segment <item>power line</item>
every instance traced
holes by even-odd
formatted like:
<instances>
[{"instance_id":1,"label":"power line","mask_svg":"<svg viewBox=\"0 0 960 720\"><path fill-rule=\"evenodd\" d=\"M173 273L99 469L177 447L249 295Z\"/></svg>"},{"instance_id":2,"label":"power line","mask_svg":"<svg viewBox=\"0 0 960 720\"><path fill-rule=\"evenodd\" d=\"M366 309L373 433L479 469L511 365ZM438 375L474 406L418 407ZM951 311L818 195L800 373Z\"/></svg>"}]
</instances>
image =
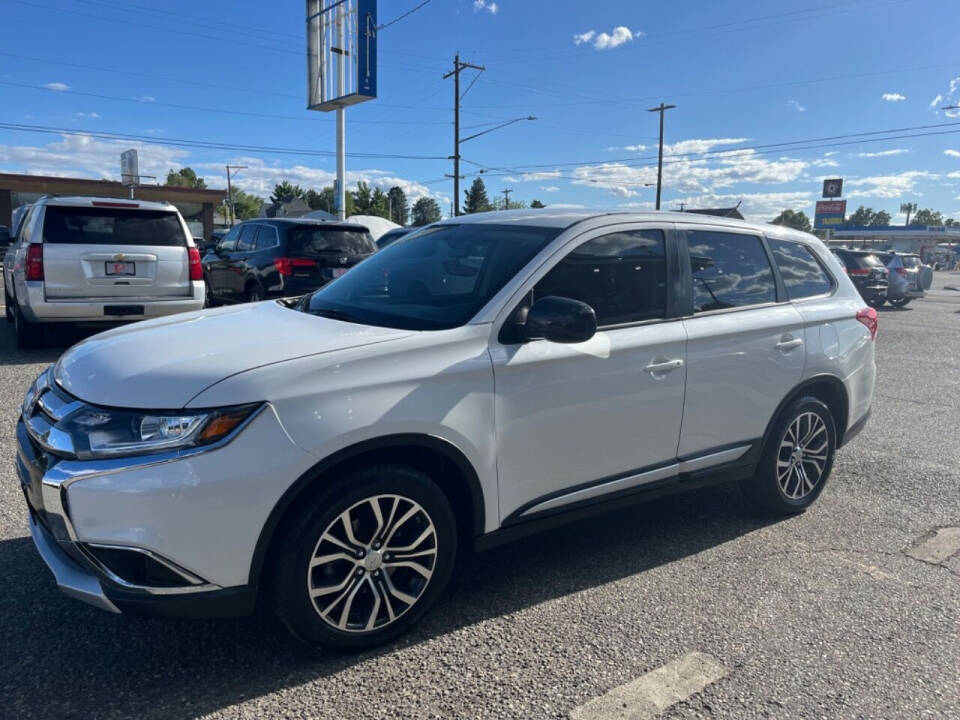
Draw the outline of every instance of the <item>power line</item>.
<instances>
[{"instance_id":1,"label":"power line","mask_svg":"<svg viewBox=\"0 0 960 720\"><path fill-rule=\"evenodd\" d=\"M296 116L265 113L188 105L161 101L154 99L142 99L132 98L80 91L72 89L58 89L10 81L0 81L2 85L52 92L59 94L68 94L122 102L159 106L213 113L273 119L293 120L311 122L322 121L314 116ZM402 125L448 125L447 121L408 120L353 120L352 123L365 124Z\"/></svg>"},{"instance_id":2,"label":"power line","mask_svg":"<svg viewBox=\"0 0 960 720\"><path fill-rule=\"evenodd\" d=\"M391 26L396 23L399 22L422 8L432 0L423 0L421 3L404 13L403 13L392 20L377 27L377 32Z\"/></svg>"},{"instance_id":3,"label":"power line","mask_svg":"<svg viewBox=\"0 0 960 720\"><path fill-rule=\"evenodd\" d=\"M0 122L0 129L16 131L58 135L85 136L108 140L136 141L154 145L166 145L178 147L264 153L269 154L327 157L335 156L335 151L218 142L177 138L161 138L118 132L82 130L16 123ZM432 160L447 160L447 156L433 156L386 153L352 152L347 155L351 157L373 159Z\"/></svg>"}]
</instances>

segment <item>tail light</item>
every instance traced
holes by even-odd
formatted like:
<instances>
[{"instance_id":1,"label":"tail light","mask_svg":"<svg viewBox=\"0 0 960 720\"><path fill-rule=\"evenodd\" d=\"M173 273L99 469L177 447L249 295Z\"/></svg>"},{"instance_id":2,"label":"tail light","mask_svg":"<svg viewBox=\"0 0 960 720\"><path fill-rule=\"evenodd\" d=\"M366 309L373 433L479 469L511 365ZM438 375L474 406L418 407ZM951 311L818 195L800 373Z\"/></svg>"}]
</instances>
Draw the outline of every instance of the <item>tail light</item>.
<instances>
[{"instance_id":1,"label":"tail light","mask_svg":"<svg viewBox=\"0 0 960 720\"><path fill-rule=\"evenodd\" d=\"M296 258L280 257L274 259L274 264L279 274L283 276L293 276L295 268L313 268L317 266L316 260L302 258Z\"/></svg>"},{"instance_id":2,"label":"tail light","mask_svg":"<svg viewBox=\"0 0 960 720\"><path fill-rule=\"evenodd\" d=\"M43 252L43 244L33 243L28 246L26 261L26 280L31 281L40 281L44 280Z\"/></svg>"},{"instance_id":3,"label":"tail light","mask_svg":"<svg viewBox=\"0 0 960 720\"><path fill-rule=\"evenodd\" d=\"M848 269L847 272L849 276L868 276L873 272L869 269Z\"/></svg>"},{"instance_id":4,"label":"tail light","mask_svg":"<svg viewBox=\"0 0 960 720\"><path fill-rule=\"evenodd\" d=\"M198 281L203 280L203 272L199 250L195 247L189 247L188 250L189 276L191 281Z\"/></svg>"},{"instance_id":5,"label":"tail light","mask_svg":"<svg viewBox=\"0 0 960 720\"><path fill-rule=\"evenodd\" d=\"M905 277L907 274L907 269L904 267L899 267L894 269L895 272L900 275Z\"/></svg>"},{"instance_id":6,"label":"tail light","mask_svg":"<svg viewBox=\"0 0 960 720\"><path fill-rule=\"evenodd\" d=\"M878 330L878 314L876 310L872 308L864 308L857 312L856 316L856 320L863 324L870 332L871 340L875 340Z\"/></svg>"}]
</instances>

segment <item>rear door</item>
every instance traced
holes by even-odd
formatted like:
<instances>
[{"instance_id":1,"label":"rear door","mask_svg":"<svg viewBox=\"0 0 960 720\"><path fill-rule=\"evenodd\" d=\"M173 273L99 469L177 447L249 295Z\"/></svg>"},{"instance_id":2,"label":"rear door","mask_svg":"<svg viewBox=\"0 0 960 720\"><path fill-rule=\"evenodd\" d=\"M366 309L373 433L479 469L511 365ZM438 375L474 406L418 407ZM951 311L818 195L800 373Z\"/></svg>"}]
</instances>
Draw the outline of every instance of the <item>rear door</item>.
<instances>
[{"instance_id":1,"label":"rear door","mask_svg":"<svg viewBox=\"0 0 960 720\"><path fill-rule=\"evenodd\" d=\"M240 232L242 231L243 225L238 225L230 229L228 233L219 240L215 251L203 259L205 275L213 297L219 300L227 299L226 276L226 270L230 255L236 248Z\"/></svg>"},{"instance_id":2,"label":"rear door","mask_svg":"<svg viewBox=\"0 0 960 720\"><path fill-rule=\"evenodd\" d=\"M776 280L766 245L760 236L749 231L694 226L687 228L686 236L689 253L688 278L692 283L692 314L683 321L687 336L687 384L679 452L681 458L712 456L720 460L735 460L762 436L779 403L801 380L804 364L804 325L802 315L778 292Z\"/></svg>"},{"instance_id":3,"label":"rear door","mask_svg":"<svg viewBox=\"0 0 960 720\"><path fill-rule=\"evenodd\" d=\"M229 298L242 303L246 298L246 285L251 276L248 264L251 254L255 251L257 234L261 226L254 223L247 223L242 226L238 239L236 249L230 253L225 264L225 286Z\"/></svg>"},{"instance_id":4,"label":"rear door","mask_svg":"<svg viewBox=\"0 0 960 720\"><path fill-rule=\"evenodd\" d=\"M144 209L133 203L101 203L90 206L46 205L42 222L42 234L45 296L50 299L79 300L150 299L191 295L188 258L188 239L177 211Z\"/></svg>"}]
</instances>

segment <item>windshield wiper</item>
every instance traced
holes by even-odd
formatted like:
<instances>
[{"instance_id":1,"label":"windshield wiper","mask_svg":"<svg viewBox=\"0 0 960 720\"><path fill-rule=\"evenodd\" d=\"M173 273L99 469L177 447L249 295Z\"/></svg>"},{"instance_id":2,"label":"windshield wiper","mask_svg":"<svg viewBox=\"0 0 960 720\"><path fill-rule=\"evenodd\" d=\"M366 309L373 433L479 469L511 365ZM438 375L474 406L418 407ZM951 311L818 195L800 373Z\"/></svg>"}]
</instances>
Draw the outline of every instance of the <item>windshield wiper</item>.
<instances>
[{"instance_id":1,"label":"windshield wiper","mask_svg":"<svg viewBox=\"0 0 960 720\"><path fill-rule=\"evenodd\" d=\"M352 315L346 312L329 309L321 309L317 310L307 310L312 314L346 322L362 324Z\"/></svg>"}]
</instances>

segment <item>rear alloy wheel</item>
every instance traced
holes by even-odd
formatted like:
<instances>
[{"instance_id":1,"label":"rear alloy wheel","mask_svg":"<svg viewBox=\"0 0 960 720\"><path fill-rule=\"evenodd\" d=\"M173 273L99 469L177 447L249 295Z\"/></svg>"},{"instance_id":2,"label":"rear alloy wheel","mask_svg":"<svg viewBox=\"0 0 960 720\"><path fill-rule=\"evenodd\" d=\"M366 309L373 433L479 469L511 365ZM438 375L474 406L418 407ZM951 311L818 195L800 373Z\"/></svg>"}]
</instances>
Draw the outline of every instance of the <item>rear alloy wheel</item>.
<instances>
[{"instance_id":1,"label":"rear alloy wheel","mask_svg":"<svg viewBox=\"0 0 960 720\"><path fill-rule=\"evenodd\" d=\"M892 306L896 308L901 308L906 306L911 300L911 298L899 298L897 299L892 299L889 301Z\"/></svg>"},{"instance_id":2,"label":"rear alloy wheel","mask_svg":"<svg viewBox=\"0 0 960 720\"><path fill-rule=\"evenodd\" d=\"M743 484L748 501L765 511L782 515L802 512L813 503L822 491L831 471L836 447L836 433L834 420L828 407L815 397L803 397L792 403L781 415L771 432L754 476Z\"/></svg>"},{"instance_id":3,"label":"rear alloy wheel","mask_svg":"<svg viewBox=\"0 0 960 720\"><path fill-rule=\"evenodd\" d=\"M265 296L262 287L258 284L251 284L247 291L246 300L249 303L255 303L264 300Z\"/></svg>"},{"instance_id":4,"label":"rear alloy wheel","mask_svg":"<svg viewBox=\"0 0 960 720\"><path fill-rule=\"evenodd\" d=\"M869 307L876 309L883 307L886 301L884 298L876 298L872 299L868 299L865 301Z\"/></svg>"},{"instance_id":5,"label":"rear alloy wheel","mask_svg":"<svg viewBox=\"0 0 960 720\"><path fill-rule=\"evenodd\" d=\"M449 580L456 551L456 531L452 510L441 490L426 476L410 467L395 465L362 467L333 484L310 504L315 509L303 515L286 536L277 556L278 565L273 588L274 606L280 618L297 637L313 645L337 649L360 649L389 641L406 631L431 607Z\"/></svg>"}]
</instances>

